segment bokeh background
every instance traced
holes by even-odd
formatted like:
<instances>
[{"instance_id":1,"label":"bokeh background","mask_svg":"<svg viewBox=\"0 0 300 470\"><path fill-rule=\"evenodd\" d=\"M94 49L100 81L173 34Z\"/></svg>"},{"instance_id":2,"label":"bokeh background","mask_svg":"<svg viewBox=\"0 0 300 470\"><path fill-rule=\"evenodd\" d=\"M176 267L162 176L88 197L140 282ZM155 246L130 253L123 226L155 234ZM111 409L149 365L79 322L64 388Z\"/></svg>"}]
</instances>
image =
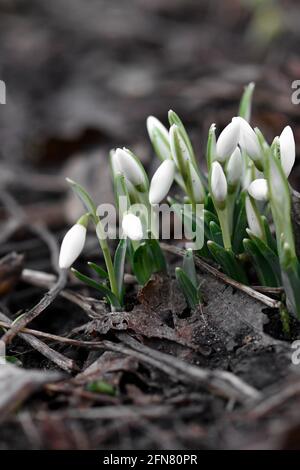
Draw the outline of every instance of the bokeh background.
<instances>
[{"instance_id":1,"label":"bokeh background","mask_svg":"<svg viewBox=\"0 0 300 470\"><path fill-rule=\"evenodd\" d=\"M253 120L271 140L288 123L293 125L296 138L300 143L299 107L291 103L291 83L300 78L299 40L300 8L297 0L97 0L0 0L0 78L7 83L7 104L0 107L0 147L1 157L0 182L14 192L32 217L41 218L55 229L74 219L78 210L75 202L70 202L63 178L67 173L92 188L98 202L111 201L111 193L107 164L108 151L112 146L130 146L151 167L153 159L145 128L146 115L153 114L165 122L168 109L172 108L179 113L189 129L198 155L202 160L208 126L215 121L220 128L236 113L238 101L244 85L251 81L257 83ZM293 175L293 182L297 186L297 167Z\"/></svg>"}]
</instances>

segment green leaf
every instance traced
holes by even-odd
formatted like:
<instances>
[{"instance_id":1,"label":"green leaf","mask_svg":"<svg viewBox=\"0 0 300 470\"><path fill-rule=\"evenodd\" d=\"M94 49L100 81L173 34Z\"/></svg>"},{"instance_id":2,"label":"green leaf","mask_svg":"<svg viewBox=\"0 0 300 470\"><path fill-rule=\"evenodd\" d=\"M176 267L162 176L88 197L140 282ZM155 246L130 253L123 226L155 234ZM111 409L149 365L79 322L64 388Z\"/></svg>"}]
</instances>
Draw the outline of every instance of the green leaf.
<instances>
[{"instance_id":1,"label":"green leaf","mask_svg":"<svg viewBox=\"0 0 300 470\"><path fill-rule=\"evenodd\" d=\"M238 200L237 200L234 212L234 219L233 230L232 245L234 253L238 254L243 251L243 240L246 234L246 227L248 226L245 205L246 193L242 192Z\"/></svg>"},{"instance_id":2,"label":"green leaf","mask_svg":"<svg viewBox=\"0 0 300 470\"><path fill-rule=\"evenodd\" d=\"M257 237L249 230L247 232L249 236L263 257L264 257L265 261L270 267L276 279L277 284L273 284L279 286L281 285L281 272L279 260L278 255L265 243L261 239Z\"/></svg>"},{"instance_id":3,"label":"green leaf","mask_svg":"<svg viewBox=\"0 0 300 470\"><path fill-rule=\"evenodd\" d=\"M98 393L115 396L114 395L116 394L115 388L110 384L109 383L102 380L97 380L87 384L87 390L94 393Z\"/></svg>"},{"instance_id":4,"label":"green leaf","mask_svg":"<svg viewBox=\"0 0 300 470\"><path fill-rule=\"evenodd\" d=\"M190 308L194 309L195 308L199 305L200 301L197 287L195 287L187 275L183 270L182 268L178 267L177 267L175 271L176 278L183 293L187 301Z\"/></svg>"},{"instance_id":5,"label":"green leaf","mask_svg":"<svg viewBox=\"0 0 300 470\"><path fill-rule=\"evenodd\" d=\"M194 150L187 132L183 123L179 117L174 111L170 110L168 114L168 118L171 127L173 124L177 125L181 132L181 135L189 151L189 152L191 159L196 167L197 167Z\"/></svg>"},{"instance_id":6,"label":"green leaf","mask_svg":"<svg viewBox=\"0 0 300 470\"><path fill-rule=\"evenodd\" d=\"M183 266L182 268L185 273L196 289L198 285L197 277L194 260L193 253L192 249L188 249L183 259Z\"/></svg>"},{"instance_id":7,"label":"green leaf","mask_svg":"<svg viewBox=\"0 0 300 470\"><path fill-rule=\"evenodd\" d=\"M257 275L262 286L278 287L278 283L276 277L273 272L271 267L253 241L245 238L243 243L245 251L249 254L253 261Z\"/></svg>"},{"instance_id":8,"label":"green leaf","mask_svg":"<svg viewBox=\"0 0 300 470\"><path fill-rule=\"evenodd\" d=\"M255 85L252 81L245 89L240 102L239 111L239 115L249 122L251 117L252 99L253 94L255 87Z\"/></svg>"},{"instance_id":9,"label":"green leaf","mask_svg":"<svg viewBox=\"0 0 300 470\"><path fill-rule=\"evenodd\" d=\"M166 272L167 270L167 266L166 262L165 257L158 241L156 238L150 238L146 240L146 243L150 249L152 254L153 264L153 268L155 272Z\"/></svg>"},{"instance_id":10,"label":"green leaf","mask_svg":"<svg viewBox=\"0 0 300 470\"><path fill-rule=\"evenodd\" d=\"M209 130L207 143L206 152L206 156L208 171L210 174L211 163L215 160L216 154L216 138L215 131L216 127L215 124L212 124Z\"/></svg>"},{"instance_id":11,"label":"green leaf","mask_svg":"<svg viewBox=\"0 0 300 470\"><path fill-rule=\"evenodd\" d=\"M234 254L231 250L227 250L221 246L212 241L208 241L207 246L216 262L221 265L222 268L225 273L234 279L244 284L248 284L248 280L245 272L243 268L236 258Z\"/></svg>"},{"instance_id":12,"label":"green leaf","mask_svg":"<svg viewBox=\"0 0 300 470\"><path fill-rule=\"evenodd\" d=\"M133 271L140 285L144 285L150 278L153 273L157 272L166 271L167 268L165 258L162 252L157 240L153 238L154 239L147 239L142 243L139 246L133 253L132 266Z\"/></svg>"},{"instance_id":13,"label":"green leaf","mask_svg":"<svg viewBox=\"0 0 300 470\"><path fill-rule=\"evenodd\" d=\"M125 177L121 174L117 174L114 178L114 190L116 202L117 207L119 208L122 214L127 211L131 204L131 200L129 192L126 184ZM120 207L120 201L121 199L124 205L124 206Z\"/></svg>"},{"instance_id":14,"label":"green leaf","mask_svg":"<svg viewBox=\"0 0 300 470\"><path fill-rule=\"evenodd\" d=\"M221 246L223 246L223 241L222 232L219 225L217 224L213 221L211 221L209 225L210 231L210 236L209 238Z\"/></svg>"},{"instance_id":15,"label":"green leaf","mask_svg":"<svg viewBox=\"0 0 300 470\"><path fill-rule=\"evenodd\" d=\"M72 267L71 270L76 277L81 281L88 285L89 286L99 291L114 307L119 308L121 307L119 300L110 290L109 288L97 282L91 278L81 273Z\"/></svg>"},{"instance_id":16,"label":"green leaf","mask_svg":"<svg viewBox=\"0 0 300 470\"><path fill-rule=\"evenodd\" d=\"M93 262L88 262L88 266L94 270L101 279L108 279L108 273L101 267L97 264Z\"/></svg>"},{"instance_id":17,"label":"green leaf","mask_svg":"<svg viewBox=\"0 0 300 470\"><path fill-rule=\"evenodd\" d=\"M120 240L115 253L114 260L114 268L119 296L121 299L123 295L124 271L125 262L127 247L127 238L125 238Z\"/></svg>"},{"instance_id":18,"label":"green leaf","mask_svg":"<svg viewBox=\"0 0 300 470\"><path fill-rule=\"evenodd\" d=\"M293 262L288 269L282 270L282 281L286 296L287 300L287 305L294 315L300 320L300 287L299 289L300 283L300 269L298 260L293 260Z\"/></svg>"},{"instance_id":19,"label":"green leaf","mask_svg":"<svg viewBox=\"0 0 300 470\"><path fill-rule=\"evenodd\" d=\"M269 224L265 216L262 216L263 226L264 224L264 229L266 237L266 243L270 249L274 252L277 257L278 255L277 245L276 241L273 236L270 229Z\"/></svg>"},{"instance_id":20,"label":"green leaf","mask_svg":"<svg viewBox=\"0 0 300 470\"><path fill-rule=\"evenodd\" d=\"M265 159L265 174L267 179L271 210L275 226L278 251L280 259L282 254L280 250L280 241L283 233L285 240L289 245L294 257L296 257L293 232L291 220L291 202L290 191L287 179L283 171L280 161L276 155L278 150L277 145L274 145L273 151L268 152L268 158Z\"/></svg>"},{"instance_id":21,"label":"green leaf","mask_svg":"<svg viewBox=\"0 0 300 470\"><path fill-rule=\"evenodd\" d=\"M132 266L134 274L138 280L139 284L144 285L150 278L154 270L152 254L150 248L144 241L134 252L133 259L133 264Z\"/></svg>"},{"instance_id":22,"label":"green leaf","mask_svg":"<svg viewBox=\"0 0 300 470\"><path fill-rule=\"evenodd\" d=\"M74 181L68 178L66 178L66 180L71 186L76 195L79 197L83 204L86 209L90 212L93 217L95 222L97 220L97 216L96 207L91 197L87 191L80 185Z\"/></svg>"}]
</instances>

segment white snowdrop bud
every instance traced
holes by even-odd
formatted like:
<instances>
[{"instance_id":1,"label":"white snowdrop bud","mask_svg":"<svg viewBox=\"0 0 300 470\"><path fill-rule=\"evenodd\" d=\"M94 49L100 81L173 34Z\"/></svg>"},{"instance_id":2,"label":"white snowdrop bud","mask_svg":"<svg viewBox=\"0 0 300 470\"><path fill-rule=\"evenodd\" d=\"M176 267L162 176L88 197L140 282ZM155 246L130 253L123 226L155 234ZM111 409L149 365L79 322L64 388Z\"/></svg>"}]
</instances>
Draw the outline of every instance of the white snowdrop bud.
<instances>
[{"instance_id":1,"label":"white snowdrop bud","mask_svg":"<svg viewBox=\"0 0 300 470\"><path fill-rule=\"evenodd\" d=\"M203 203L205 199L205 189L202 182L200 177L192 162L188 161L190 176L194 200L197 203Z\"/></svg>"},{"instance_id":2,"label":"white snowdrop bud","mask_svg":"<svg viewBox=\"0 0 300 470\"><path fill-rule=\"evenodd\" d=\"M261 149L259 143L258 138L256 134L248 122L244 119L240 117L233 118L233 122L235 121L239 122L240 126L240 138L239 143L241 147L256 164L262 160Z\"/></svg>"},{"instance_id":3,"label":"white snowdrop bud","mask_svg":"<svg viewBox=\"0 0 300 470\"><path fill-rule=\"evenodd\" d=\"M115 153L113 159L113 164L118 172L122 173L132 184L136 186L141 185L147 185L145 174L141 166L136 159L128 149L124 148L118 148Z\"/></svg>"},{"instance_id":4,"label":"white snowdrop bud","mask_svg":"<svg viewBox=\"0 0 300 470\"><path fill-rule=\"evenodd\" d=\"M187 161L191 160L191 156L187 145L184 139L179 127L175 124L173 124L170 129L169 134L169 138L171 150L172 157L178 169L182 175L186 173L185 167Z\"/></svg>"},{"instance_id":5,"label":"white snowdrop bud","mask_svg":"<svg viewBox=\"0 0 300 470\"><path fill-rule=\"evenodd\" d=\"M127 213L123 218L122 223L122 227L124 234L132 240L138 241L143 239L143 229L141 221L138 217L133 214L129 213Z\"/></svg>"},{"instance_id":6,"label":"white snowdrop bud","mask_svg":"<svg viewBox=\"0 0 300 470\"><path fill-rule=\"evenodd\" d=\"M295 142L293 132L290 126L286 126L282 132L279 138L280 144L280 151L281 163L284 173L288 177L293 167L295 160L296 153Z\"/></svg>"},{"instance_id":7,"label":"white snowdrop bud","mask_svg":"<svg viewBox=\"0 0 300 470\"><path fill-rule=\"evenodd\" d=\"M119 158L117 157L117 153L115 149L112 149L110 152L109 157L110 159L111 169L114 176L123 173L119 162Z\"/></svg>"},{"instance_id":8,"label":"white snowdrop bud","mask_svg":"<svg viewBox=\"0 0 300 470\"><path fill-rule=\"evenodd\" d=\"M261 239L265 238L264 237L263 231L262 229L261 222L257 213L251 200L249 196L247 196L245 201L245 205L247 218L248 226L251 232L256 236Z\"/></svg>"},{"instance_id":9,"label":"white snowdrop bud","mask_svg":"<svg viewBox=\"0 0 300 470\"><path fill-rule=\"evenodd\" d=\"M67 269L71 267L71 266L82 252L85 243L87 230L86 228L88 220L88 216L86 215L81 218L66 234L62 242L60 250L59 259L59 269Z\"/></svg>"},{"instance_id":10,"label":"white snowdrop bud","mask_svg":"<svg viewBox=\"0 0 300 470\"><path fill-rule=\"evenodd\" d=\"M268 199L268 189L267 180L263 178L261 178L255 180L251 182L248 188L248 193L255 199L259 201L267 201Z\"/></svg>"},{"instance_id":11,"label":"white snowdrop bud","mask_svg":"<svg viewBox=\"0 0 300 470\"><path fill-rule=\"evenodd\" d=\"M175 165L172 160L168 159L163 162L158 168L154 174L151 181L150 185L149 194L149 200L150 204L158 204L165 198L169 191L174 179L175 173Z\"/></svg>"},{"instance_id":12,"label":"white snowdrop bud","mask_svg":"<svg viewBox=\"0 0 300 470\"><path fill-rule=\"evenodd\" d=\"M239 148L237 147L232 154L228 162L227 167L227 179L228 185L232 187L236 187L240 181L242 176L243 169L243 165L242 156Z\"/></svg>"},{"instance_id":13,"label":"white snowdrop bud","mask_svg":"<svg viewBox=\"0 0 300 470\"><path fill-rule=\"evenodd\" d=\"M211 177L210 181L211 187L211 191L212 195L217 202L219 203L223 203L226 201L227 195L227 183L225 175L223 170L222 167L219 162L214 161L212 164L211 171Z\"/></svg>"},{"instance_id":14,"label":"white snowdrop bud","mask_svg":"<svg viewBox=\"0 0 300 470\"><path fill-rule=\"evenodd\" d=\"M221 162L224 162L233 153L237 146L239 141L240 135L240 125L238 120L232 120L232 122L227 125L221 133L217 141L216 146L216 159Z\"/></svg>"},{"instance_id":15,"label":"white snowdrop bud","mask_svg":"<svg viewBox=\"0 0 300 470\"><path fill-rule=\"evenodd\" d=\"M156 153L160 160L165 160L171 158L171 151L169 141L169 134L167 129L158 119L153 116L149 116L146 123L149 136Z\"/></svg>"}]
</instances>

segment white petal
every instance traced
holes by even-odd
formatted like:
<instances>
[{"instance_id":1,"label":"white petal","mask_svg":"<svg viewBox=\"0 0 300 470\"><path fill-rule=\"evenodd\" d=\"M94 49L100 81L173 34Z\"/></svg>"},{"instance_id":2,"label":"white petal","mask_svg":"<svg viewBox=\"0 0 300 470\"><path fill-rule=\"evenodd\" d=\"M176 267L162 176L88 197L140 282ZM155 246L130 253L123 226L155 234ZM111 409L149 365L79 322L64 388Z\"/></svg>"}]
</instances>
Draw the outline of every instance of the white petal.
<instances>
[{"instance_id":1,"label":"white petal","mask_svg":"<svg viewBox=\"0 0 300 470\"><path fill-rule=\"evenodd\" d=\"M284 173L288 177L293 167L295 160L296 153L295 142L293 132L290 126L286 126L282 132L279 139L280 141L280 147L281 163Z\"/></svg>"},{"instance_id":2,"label":"white petal","mask_svg":"<svg viewBox=\"0 0 300 470\"><path fill-rule=\"evenodd\" d=\"M248 226L251 232L256 236L261 239L263 238L263 234L261 226L257 217L257 215L252 205L252 203L249 197L247 195L245 203Z\"/></svg>"},{"instance_id":3,"label":"white petal","mask_svg":"<svg viewBox=\"0 0 300 470\"><path fill-rule=\"evenodd\" d=\"M216 201L220 202L224 202L226 200L227 194L227 183L225 175L220 163L216 161L212 163L211 182L211 190L212 194Z\"/></svg>"},{"instance_id":4,"label":"white petal","mask_svg":"<svg viewBox=\"0 0 300 470\"><path fill-rule=\"evenodd\" d=\"M171 151L169 141L169 134L166 128L158 119L153 116L149 116L146 123L149 136L157 155L161 160L170 159L171 157Z\"/></svg>"},{"instance_id":5,"label":"white petal","mask_svg":"<svg viewBox=\"0 0 300 470\"><path fill-rule=\"evenodd\" d=\"M62 242L60 251L59 260L59 267L62 269L66 269L70 267L78 257L82 251L85 243L86 235L86 229L83 225L79 224L75 224L66 234Z\"/></svg>"},{"instance_id":6,"label":"white petal","mask_svg":"<svg viewBox=\"0 0 300 470\"><path fill-rule=\"evenodd\" d=\"M121 149L119 148L116 150L114 163L116 166L132 184L136 185L145 184L145 176L143 170L139 164L127 149Z\"/></svg>"},{"instance_id":7,"label":"white petal","mask_svg":"<svg viewBox=\"0 0 300 470\"><path fill-rule=\"evenodd\" d=\"M149 194L149 200L150 204L159 204L165 197L168 193L173 182L175 174L175 165L173 161L169 159L164 161L158 168L154 174L151 181L150 185Z\"/></svg>"},{"instance_id":8,"label":"white petal","mask_svg":"<svg viewBox=\"0 0 300 470\"><path fill-rule=\"evenodd\" d=\"M255 199L261 201L267 201L268 199L268 189L267 180L262 178L261 179L257 179L251 182L251 183L248 188L248 191L251 196Z\"/></svg>"},{"instance_id":9,"label":"white petal","mask_svg":"<svg viewBox=\"0 0 300 470\"><path fill-rule=\"evenodd\" d=\"M240 181L242 176L243 165L242 156L239 148L238 149L238 146L232 154L228 162L227 169L227 178L228 184L232 185L233 186L237 185Z\"/></svg>"},{"instance_id":10,"label":"white petal","mask_svg":"<svg viewBox=\"0 0 300 470\"><path fill-rule=\"evenodd\" d=\"M223 162L233 153L237 146L239 141L240 135L240 128L239 121L233 121L227 125L221 133L217 141L216 150L217 160Z\"/></svg>"},{"instance_id":11,"label":"white petal","mask_svg":"<svg viewBox=\"0 0 300 470\"><path fill-rule=\"evenodd\" d=\"M240 123L240 138L239 143L241 147L253 161L258 161L262 158L261 154L261 150L258 139L256 134L252 128L246 120L240 117L235 117L232 122L237 121Z\"/></svg>"},{"instance_id":12,"label":"white petal","mask_svg":"<svg viewBox=\"0 0 300 470\"><path fill-rule=\"evenodd\" d=\"M143 229L142 224L139 218L133 214L128 214L124 215L122 222L122 227L124 234L132 240L136 240L137 241L143 239Z\"/></svg>"}]
</instances>

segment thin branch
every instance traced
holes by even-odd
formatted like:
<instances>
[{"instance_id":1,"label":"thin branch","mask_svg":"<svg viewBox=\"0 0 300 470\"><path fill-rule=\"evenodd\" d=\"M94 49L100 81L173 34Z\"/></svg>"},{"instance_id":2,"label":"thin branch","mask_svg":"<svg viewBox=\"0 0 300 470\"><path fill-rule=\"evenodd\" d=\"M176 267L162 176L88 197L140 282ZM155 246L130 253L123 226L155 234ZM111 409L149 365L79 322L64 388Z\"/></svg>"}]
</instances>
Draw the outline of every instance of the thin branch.
<instances>
[{"instance_id":1,"label":"thin branch","mask_svg":"<svg viewBox=\"0 0 300 470\"><path fill-rule=\"evenodd\" d=\"M45 310L56 298L65 286L67 278L67 270L61 270L57 281L51 288L35 306L28 311L23 314L20 318L16 320L7 332L2 336L1 340L7 344L11 342L12 340L18 333L21 330L25 327Z\"/></svg>"},{"instance_id":2,"label":"thin branch","mask_svg":"<svg viewBox=\"0 0 300 470\"><path fill-rule=\"evenodd\" d=\"M73 360L66 357L60 353L54 350L44 343L37 338L36 335L29 334L29 332L25 333L25 329L23 332L19 332L18 336L40 353L63 370L68 371L66 372L78 371L79 369L76 364ZM10 328L11 324L11 320L3 313L0 312L0 325L6 328Z\"/></svg>"},{"instance_id":3,"label":"thin branch","mask_svg":"<svg viewBox=\"0 0 300 470\"><path fill-rule=\"evenodd\" d=\"M281 302L273 299L261 293L246 285L240 283L229 277L212 266L211 266L199 257L197 256L195 259L195 264L216 278L229 285L241 291L250 296L256 300L261 302L271 308L280 308ZM185 250L174 246L163 243L160 244L163 250L168 252L182 257L185 256Z\"/></svg>"},{"instance_id":4,"label":"thin branch","mask_svg":"<svg viewBox=\"0 0 300 470\"><path fill-rule=\"evenodd\" d=\"M157 351L142 344L125 334L118 334L119 339L127 344L126 346L105 340L100 342L82 341L50 334L30 329L24 329L23 332L42 337L46 339L57 341L71 345L92 349L108 350L120 353L134 357L142 362L150 365L160 370L170 376L175 380L185 383L189 383L197 384L211 392L217 395L242 402L250 400L257 400L260 396L260 392L246 383L230 372L219 370L208 370L187 363L173 356ZM6 322L0 322L0 325L7 326Z\"/></svg>"}]
</instances>

